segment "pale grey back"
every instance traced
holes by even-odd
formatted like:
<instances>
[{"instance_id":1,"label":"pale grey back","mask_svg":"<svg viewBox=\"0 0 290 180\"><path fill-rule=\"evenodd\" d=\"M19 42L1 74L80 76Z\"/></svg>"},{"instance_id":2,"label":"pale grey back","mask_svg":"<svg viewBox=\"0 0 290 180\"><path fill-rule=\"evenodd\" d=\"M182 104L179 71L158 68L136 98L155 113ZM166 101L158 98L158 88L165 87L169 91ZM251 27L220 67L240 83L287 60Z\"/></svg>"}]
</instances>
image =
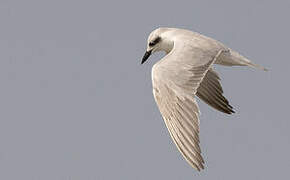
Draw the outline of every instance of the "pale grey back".
<instances>
[{"instance_id":1,"label":"pale grey back","mask_svg":"<svg viewBox=\"0 0 290 180\"><path fill-rule=\"evenodd\" d=\"M62 0L40 1L0 0L0 85L0 179L7 180L80 180L104 180L119 179L134 180L157 179L241 180L248 179L288 179L290 163L289 101L290 86L288 82L290 61L289 57L290 27L288 22L290 2L286 0L272 1L225 1L173 1L169 4L156 0L136 1L76 1ZM149 33L159 26L179 27L193 30L214 38L245 55L254 62L269 68L269 73L241 67L231 68L216 66L222 81L225 96L230 99L237 112L233 115L224 115L198 100L201 113L201 126L200 137L207 169L199 173L191 168L182 158L171 139L152 96L151 77L151 66L164 55L160 53L151 57L145 65L140 65L141 59L146 47L146 40Z\"/></svg>"}]
</instances>

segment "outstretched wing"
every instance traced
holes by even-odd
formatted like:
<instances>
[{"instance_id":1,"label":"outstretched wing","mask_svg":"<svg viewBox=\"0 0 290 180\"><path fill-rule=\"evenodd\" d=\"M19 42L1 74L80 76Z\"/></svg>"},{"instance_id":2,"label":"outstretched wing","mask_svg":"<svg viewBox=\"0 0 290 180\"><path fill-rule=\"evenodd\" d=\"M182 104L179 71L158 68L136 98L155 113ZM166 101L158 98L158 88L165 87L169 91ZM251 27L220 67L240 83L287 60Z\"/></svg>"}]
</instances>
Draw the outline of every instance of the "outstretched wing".
<instances>
[{"instance_id":1,"label":"outstretched wing","mask_svg":"<svg viewBox=\"0 0 290 180\"><path fill-rule=\"evenodd\" d=\"M213 63L223 50L216 50L215 52L211 53L200 48L190 46L184 42L179 45L176 42L174 49L163 59L154 65L152 72L153 91L154 97L167 127L172 138L181 153L190 165L200 171L200 170L204 168L204 161L201 155L201 150L199 144L199 109L195 99L195 95L200 84Z\"/></svg>"},{"instance_id":2,"label":"outstretched wing","mask_svg":"<svg viewBox=\"0 0 290 180\"><path fill-rule=\"evenodd\" d=\"M219 80L221 80L220 79L217 73L211 68L206 74L197 90L197 91L196 95L206 103L215 109L224 113L230 114L234 113L233 108L229 103L227 99L223 96L223 90Z\"/></svg>"}]
</instances>

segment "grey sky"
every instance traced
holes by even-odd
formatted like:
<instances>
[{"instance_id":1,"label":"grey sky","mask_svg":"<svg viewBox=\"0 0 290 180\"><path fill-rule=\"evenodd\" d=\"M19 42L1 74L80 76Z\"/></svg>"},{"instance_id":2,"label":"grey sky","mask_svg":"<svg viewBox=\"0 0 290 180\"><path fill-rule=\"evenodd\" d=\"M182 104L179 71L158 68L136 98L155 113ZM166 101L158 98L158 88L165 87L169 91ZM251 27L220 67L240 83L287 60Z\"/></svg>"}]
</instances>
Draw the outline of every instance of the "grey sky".
<instances>
[{"instance_id":1,"label":"grey sky","mask_svg":"<svg viewBox=\"0 0 290 180\"><path fill-rule=\"evenodd\" d=\"M290 162L289 95L290 87L289 83L290 1L255 1L251 0L237 1L176 1L167 3L154 0L138 1L97 1L53 0L47 1L25 0L0 0L0 7L0 179L5 180L80 180L120 179L124 180L167 179L198 179L202 180L217 179L222 180L233 179L237 180L252 179L289 179ZM199 173L190 167L181 156L170 137L152 96L151 77L151 66L164 55L161 53L151 56L147 63L141 66L140 62L146 47L147 36L154 29L161 26L174 27L190 29L219 40L247 57L256 63L269 68L269 73L247 68L231 68L216 66L221 77L225 95L238 112L230 116L216 111L199 101L201 112L201 146L207 169Z\"/></svg>"}]
</instances>

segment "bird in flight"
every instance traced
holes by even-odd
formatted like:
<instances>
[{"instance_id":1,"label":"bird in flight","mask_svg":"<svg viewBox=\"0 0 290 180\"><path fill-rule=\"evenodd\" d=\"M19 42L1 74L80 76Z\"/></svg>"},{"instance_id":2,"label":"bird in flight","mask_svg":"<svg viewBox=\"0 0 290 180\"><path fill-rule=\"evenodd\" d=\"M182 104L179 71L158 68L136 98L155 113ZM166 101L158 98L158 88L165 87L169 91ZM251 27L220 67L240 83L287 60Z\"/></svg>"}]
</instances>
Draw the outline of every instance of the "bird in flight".
<instances>
[{"instance_id":1,"label":"bird in flight","mask_svg":"<svg viewBox=\"0 0 290 180\"><path fill-rule=\"evenodd\" d=\"M199 135L199 116L200 112L196 100L196 96L215 109L224 113L229 114L235 113L232 107L223 95L223 90L220 81L220 77L213 68L213 64L217 64L227 66L247 66L264 70L266 69L252 62L235 51L227 47L220 42L195 32L183 29L171 28L159 28L150 33L147 44L147 49L142 59L141 65L147 60L152 53L159 51L165 51L166 55L152 67L152 73L153 94L162 116L169 131L171 137L182 155L191 166L199 171L204 168L204 160L201 154Z\"/></svg>"}]
</instances>

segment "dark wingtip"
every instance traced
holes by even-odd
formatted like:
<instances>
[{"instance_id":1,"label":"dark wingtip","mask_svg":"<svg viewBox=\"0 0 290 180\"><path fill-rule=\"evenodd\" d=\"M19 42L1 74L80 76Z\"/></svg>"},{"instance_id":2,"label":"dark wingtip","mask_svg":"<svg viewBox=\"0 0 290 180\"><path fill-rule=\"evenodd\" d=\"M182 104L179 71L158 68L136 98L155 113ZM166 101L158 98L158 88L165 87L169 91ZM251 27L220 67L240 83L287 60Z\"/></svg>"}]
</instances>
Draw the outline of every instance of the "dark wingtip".
<instances>
[{"instance_id":1,"label":"dark wingtip","mask_svg":"<svg viewBox=\"0 0 290 180\"><path fill-rule=\"evenodd\" d=\"M233 107L229 105L227 110L228 110L227 114L232 114L236 113L233 109Z\"/></svg>"}]
</instances>

